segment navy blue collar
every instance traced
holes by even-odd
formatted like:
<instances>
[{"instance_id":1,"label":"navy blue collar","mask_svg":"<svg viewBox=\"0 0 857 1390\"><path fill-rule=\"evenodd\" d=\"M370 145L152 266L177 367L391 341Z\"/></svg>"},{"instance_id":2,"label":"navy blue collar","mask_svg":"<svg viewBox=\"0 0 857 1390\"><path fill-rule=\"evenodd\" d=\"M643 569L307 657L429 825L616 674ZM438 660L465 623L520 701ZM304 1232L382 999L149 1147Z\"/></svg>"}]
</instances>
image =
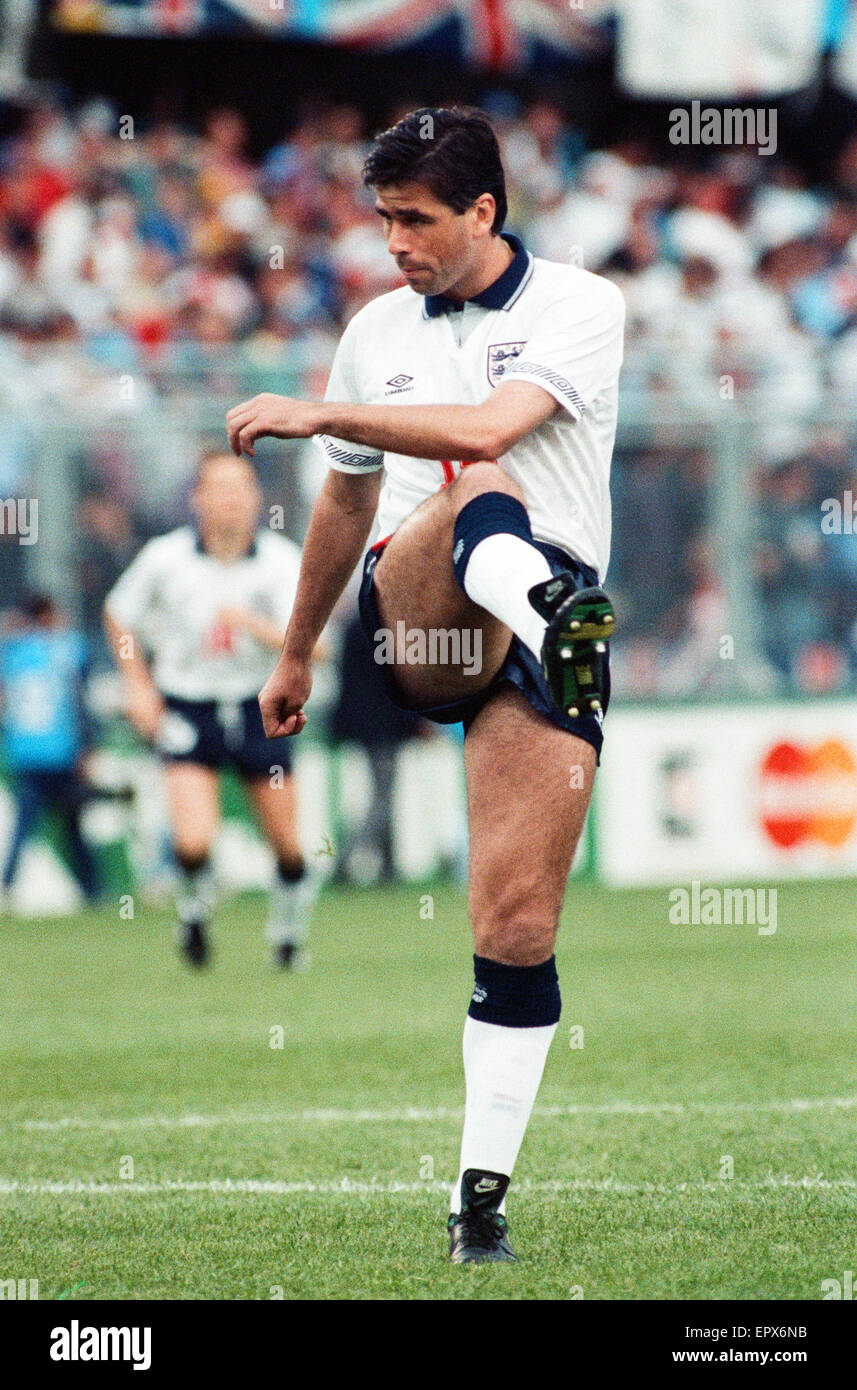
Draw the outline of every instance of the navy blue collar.
<instances>
[{"instance_id":1,"label":"navy blue collar","mask_svg":"<svg viewBox=\"0 0 857 1390\"><path fill-rule=\"evenodd\" d=\"M532 265L532 259L519 238L511 233L502 233L503 238L514 252L513 258L506 270L486 289L464 302L475 304L487 309L508 309L516 298ZM459 310L462 306L443 294L424 296L424 317L437 317L452 310Z\"/></svg>"},{"instance_id":2,"label":"navy blue collar","mask_svg":"<svg viewBox=\"0 0 857 1390\"><path fill-rule=\"evenodd\" d=\"M209 552L205 548L201 534L198 528L194 526L195 548L197 553L203 555L209 555ZM244 559L249 558L255 558L257 554L257 542L255 534L247 551L240 558Z\"/></svg>"}]
</instances>

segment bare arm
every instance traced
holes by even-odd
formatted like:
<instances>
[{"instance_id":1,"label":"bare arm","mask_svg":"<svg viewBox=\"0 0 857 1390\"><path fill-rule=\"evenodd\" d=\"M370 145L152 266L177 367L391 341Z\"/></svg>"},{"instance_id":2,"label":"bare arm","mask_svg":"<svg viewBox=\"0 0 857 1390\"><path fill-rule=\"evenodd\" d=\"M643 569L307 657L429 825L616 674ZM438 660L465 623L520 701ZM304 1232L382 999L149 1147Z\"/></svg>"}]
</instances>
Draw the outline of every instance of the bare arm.
<instances>
[{"instance_id":1,"label":"bare arm","mask_svg":"<svg viewBox=\"0 0 857 1390\"><path fill-rule=\"evenodd\" d=\"M126 631L104 607L104 625L109 645L122 680L125 712L131 723L147 741L154 741L164 709L163 700L153 681L139 641L135 633Z\"/></svg>"},{"instance_id":2,"label":"bare arm","mask_svg":"<svg viewBox=\"0 0 857 1390\"><path fill-rule=\"evenodd\" d=\"M297 593L279 661L259 697L266 732L270 738L299 733L307 721L302 708L311 693L311 659L321 633L336 602L363 553L375 515L381 483L381 471L364 474L347 474L331 469L316 502L306 536Z\"/></svg>"},{"instance_id":3,"label":"bare arm","mask_svg":"<svg viewBox=\"0 0 857 1390\"><path fill-rule=\"evenodd\" d=\"M548 392L530 382L506 381L479 405L376 405L305 402L266 393L231 409L226 417L230 444L236 454L254 453L254 441L262 437L300 438L322 433L373 448L421 458L471 461L496 458L562 408Z\"/></svg>"}]
</instances>

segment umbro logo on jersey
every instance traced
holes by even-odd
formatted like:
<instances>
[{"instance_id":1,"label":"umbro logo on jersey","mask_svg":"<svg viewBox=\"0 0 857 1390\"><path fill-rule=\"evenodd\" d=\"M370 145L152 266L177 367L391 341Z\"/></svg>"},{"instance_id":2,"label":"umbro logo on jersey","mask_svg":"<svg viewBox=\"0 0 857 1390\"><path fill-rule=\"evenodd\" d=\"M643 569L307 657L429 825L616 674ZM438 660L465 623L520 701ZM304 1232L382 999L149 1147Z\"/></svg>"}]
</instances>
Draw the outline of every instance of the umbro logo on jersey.
<instances>
[{"instance_id":1,"label":"umbro logo on jersey","mask_svg":"<svg viewBox=\"0 0 857 1390\"><path fill-rule=\"evenodd\" d=\"M481 986L476 986L471 997L471 1001L478 1004L484 1002L487 996L487 992L485 988Z\"/></svg>"},{"instance_id":2,"label":"umbro logo on jersey","mask_svg":"<svg viewBox=\"0 0 857 1390\"><path fill-rule=\"evenodd\" d=\"M385 395L393 394L408 389L413 381L413 377L405 374L398 374L386 382L387 387L393 388L385 392Z\"/></svg>"},{"instance_id":3,"label":"umbro logo on jersey","mask_svg":"<svg viewBox=\"0 0 857 1390\"><path fill-rule=\"evenodd\" d=\"M490 1192L496 1190L499 1185L499 1180L482 1177L474 1185L474 1191L478 1193Z\"/></svg>"}]
</instances>

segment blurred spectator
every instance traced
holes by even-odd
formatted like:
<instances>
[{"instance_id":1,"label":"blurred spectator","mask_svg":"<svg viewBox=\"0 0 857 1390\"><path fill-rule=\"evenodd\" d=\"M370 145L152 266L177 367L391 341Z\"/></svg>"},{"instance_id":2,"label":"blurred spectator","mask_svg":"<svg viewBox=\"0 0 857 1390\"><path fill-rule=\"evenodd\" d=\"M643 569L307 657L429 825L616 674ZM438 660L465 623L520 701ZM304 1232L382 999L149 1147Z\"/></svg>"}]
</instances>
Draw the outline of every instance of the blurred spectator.
<instances>
[{"instance_id":1,"label":"blurred spectator","mask_svg":"<svg viewBox=\"0 0 857 1390\"><path fill-rule=\"evenodd\" d=\"M25 599L13 625L0 642L0 688L2 692L2 749L16 804L15 822L2 873L2 888L5 894L13 884L22 850L33 834L44 811L56 812L66 833L70 865L87 900L97 897L99 885L95 862L80 832L80 816L84 795L80 766L85 750L85 722L83 712L83 683L86 667L86 647L81 634L67 627L50 598L34 592Z\"/></svg>"}]
</instances>

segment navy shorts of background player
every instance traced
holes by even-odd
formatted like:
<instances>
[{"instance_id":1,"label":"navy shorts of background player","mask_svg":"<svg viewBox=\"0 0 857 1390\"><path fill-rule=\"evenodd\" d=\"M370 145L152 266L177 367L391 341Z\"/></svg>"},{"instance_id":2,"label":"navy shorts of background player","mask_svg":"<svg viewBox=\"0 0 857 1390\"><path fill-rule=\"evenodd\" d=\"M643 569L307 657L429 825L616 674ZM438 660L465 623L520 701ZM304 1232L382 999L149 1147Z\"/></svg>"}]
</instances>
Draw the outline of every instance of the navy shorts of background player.
<instances>
[{"instance_id":1,"label":"navy shorts of background player","mask_svg":"<svg viewBox=\"0 0 857 1390\"><path fill-rule=\"evenodd\" d=\"M197 701L166 695L164 699L166 710L159 729L158 750L163 761L194 763L216 770L232 767L244 777L255 778L270 775L275 768L289 773L293 764L289 738L268 739L265 734L257 698L253 697L240 702L207 700Z\"/></svg>"}]
</instances>

